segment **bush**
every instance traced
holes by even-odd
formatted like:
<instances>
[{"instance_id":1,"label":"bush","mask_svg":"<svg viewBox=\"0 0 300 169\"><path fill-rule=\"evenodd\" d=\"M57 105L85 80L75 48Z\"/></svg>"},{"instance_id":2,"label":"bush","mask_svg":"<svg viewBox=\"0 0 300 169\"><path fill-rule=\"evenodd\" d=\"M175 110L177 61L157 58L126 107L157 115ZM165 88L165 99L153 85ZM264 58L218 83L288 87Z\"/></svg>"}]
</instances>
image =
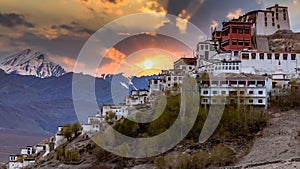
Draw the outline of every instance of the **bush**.
<instances>
[{"instance_id":1,"label":"bush","mask_svg":"<svg viewBox=\"0 0 300 169\"><path fill-rule=\"evenodd\" d=\"M63 157L64 153L64 151L62 147L60 147L56 149L56 159L58 160L62 159L60 158Z\"/></svg>"},{"instance_id":2,"label":"bush","mask_svg":"<svg viewBox=\"0 0 300 169\"><path fill-rule=\"evenodd\" d=\"M200 152L191 155L186 153L178 153L174 155L161 156L156 158L155 161L156 168L161 169L166 169L164 168L173 169L202 169L207 168L210 162L210 158L209 154L204 151L198 151Z\"/></svg>"},{"instance_id":3,"label":"bush","mask_svg":"<svg viewBox=\"0 0 300 169\"><path fill-rule=\"evenodd\" d=\"M76 161L80 161L80 157L79 153L74 150L67 150L65 154L65 157L66 161L72 161L70 162Z\"/></svg>"},{"instance_id":4,"label":"bush","mask_svg":"<svg viewBox=\"0 0 300 169\"><path fill-rule=\"evenodd\" d=\"M96 145L94 149L93 148L92 152L97 158L100 162L105 161L106 160L109 153L100 147Z\"/></svg>"},{"instance_id":5,"label":"bush","mask_svg":"<svg viewBox=\"0 0 300 169\"><path fill-rule=\"evenodd\" d=\"M216 145L218 146L213 147L212 151L211 152L211 163L214 165L220 166L224 166L229 164L233 161L235 157L235 153L228 147L224 145L220 144Z\"/></svg>"}]
</instances>

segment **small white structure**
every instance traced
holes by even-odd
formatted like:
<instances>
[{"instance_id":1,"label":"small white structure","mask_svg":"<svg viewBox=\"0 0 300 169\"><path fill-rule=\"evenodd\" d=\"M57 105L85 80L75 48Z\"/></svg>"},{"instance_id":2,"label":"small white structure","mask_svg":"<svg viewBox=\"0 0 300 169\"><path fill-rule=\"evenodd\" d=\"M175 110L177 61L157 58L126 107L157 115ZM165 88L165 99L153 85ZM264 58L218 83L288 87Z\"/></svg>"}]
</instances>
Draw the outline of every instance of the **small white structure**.
<instances>
[{"instance_id":1,"label":"small white structure","mask_svg":"<svg viewBox=\"0 0 300 169\"><path fill-rule=\"evenodd\" d=\"M9 156L8 169L20 169L28 166L34 163L35 163L35 159L31 158L23 158L22 155L11 155Z\"/></svg>"},{"instance_id":2,"label":"small white structure","mask_svg":"<svg viewBox=\"0 0 300 169\"><path fill-rule=\"evenodd\" d=\"M130 96L127 96L125 99L125 103L127 106L131 106L140 104L144 104L148 102L149 100L149 91L147 90L132 90Z\"/></svg>"},{"instance_id":3,"label":"small white structure","mask_svg":"<svg viewBox=\"0 0 300 169\"><path fill-rule=\"evenodd\" d=\"M195 58L181 58L177 60L174 63L174 70L178 69L182 70L185 74L188 74L194 71L196 67L197 63L197 59Z\"/></svg>"},{"instance_id":4,"label":"small white structure","mask_svg":"<svg viewBox=\"0 0 300 169\"><path fill-rule=\"evenodd\" d=\"M66 139L64 132L66 130L66 126L60 126L59 125L58 130L55 136L55 143L54 147L55 149L59 146L67 141L67 137Z\"/></svg>"},{"instance_id":5,"label":"small white structure","mask_svg":"<svg viewBox=\"0 0 300 169\"><path fill-rule=\"evenodd\" d=\"M115 119L113 120L118 120L120 119L128 116L128 106L124 104L104 104L102 107L102 113L105 118L109 112L111 112L115 113Z\"/></svg>"},{"instance_id":6,"label":"small white structure","mask_svg":"<svg viewBox=\"0 0 300 169\"><path fill-rule=\"evenodd\" d=\"M32 155L33 153L33 147L31 146L27 146L26 148L22 148L20 154L23 155Z\"/></svg>"},{"instance_id":7,"label":"small white structure","mask_svg":"<svg viewBox=\"0 0 300 169\"><path fill-rule=\"evenodd\" d=\"M81 125L82 127L82 131L83 135L85 133L87 133L89 134L99 132L101 129L101 124L106 121L105 120L104 116L99 114L98 112L95 116L89 116L88 118L88 122L87 124L83 124Z\"/></svg>"},{"instance_id":8,"label":"small white structure","mask_svg":"<svg viewBox=\"0 0 300 169\"><path fill-rule=\"evenodd\" d=\"M21 169L23 166L22 160L18 158L21 156L15 155L11 155L9 156L8 169Z\"/></svg>"}]
</instances>

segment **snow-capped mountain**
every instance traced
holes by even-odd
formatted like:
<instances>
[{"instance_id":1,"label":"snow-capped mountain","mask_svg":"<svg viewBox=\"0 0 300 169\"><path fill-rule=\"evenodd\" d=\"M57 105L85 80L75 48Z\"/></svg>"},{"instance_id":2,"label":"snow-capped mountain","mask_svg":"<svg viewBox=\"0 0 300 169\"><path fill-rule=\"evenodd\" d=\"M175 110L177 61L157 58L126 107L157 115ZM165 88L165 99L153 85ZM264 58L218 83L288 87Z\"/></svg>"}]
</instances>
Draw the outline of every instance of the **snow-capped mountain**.
<instances>
[{"instance_id":1,"label":"snow-capped mountain","mask_svg":"<svg viewBox=\"0 0 300 169\"><path fill-rule=\"evenodd\" d=\"M52 76L58 77L66 73L64 69L59 65L48 60L46 55L44 53L30 49L27 49L22 51L4 58L1 60L0 67L2 69L8 74L13 73L23 75L31 75L42 78L49 77L54 77Z\"/></svg>"}]
</instances>

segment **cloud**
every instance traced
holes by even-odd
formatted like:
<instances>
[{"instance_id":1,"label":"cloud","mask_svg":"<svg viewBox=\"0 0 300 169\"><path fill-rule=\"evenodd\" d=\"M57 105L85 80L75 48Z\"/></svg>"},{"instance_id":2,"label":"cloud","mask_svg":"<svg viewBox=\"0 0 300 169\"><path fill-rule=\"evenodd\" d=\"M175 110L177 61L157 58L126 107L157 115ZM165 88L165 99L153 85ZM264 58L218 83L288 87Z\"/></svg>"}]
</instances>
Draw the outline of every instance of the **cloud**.
<instances>
[{"instance_id":1,"label":"cloud","mask_svg":"<svg viewBox=\"0 0 300 169\"><path fill-rule=\"evenodd\" d=\"M106 54L105 58L109 59L114 62L117 63L121 63L126 57L126 55L115 48L111 48Z\"/></svg>"},{"instance_id":2,"label":"cloud","mask_svg":"<svg viewBox=\"0 0 300 169\"><path fill-rule=\"evenodd\" d=\"M117 15L123 14L123 11L120 9L116 10L114 9L119 8L122 6L126 6L127 4L127 0L77 0L81 3L83 3L88 10L94 12L101 12L105 14L113 14L113 13Z\"/></svg>"},{"instance_id":3,"label":"cloud","mask_svg":"<svg viewBox=\"0 0 300 169\"><path fill-rule=\"evenodd\" d=\"M140 8L140 11L144 13L152 13L167 14L167 11L161 4L154 0L150 0L152 1L147 1L145 5Z\"/></svg>"},{"instance_id":4,"label":"cloud","mask_svg":"<svg viewBox=\"0 0 300 169\"><path fill-rule=\"evenodd\" d=\"M229 12L226 17L229 19L237 18L242 15L243 11L240 7L239 9L237 9L233 12Z\"/></svg>"},{"instance_id":5,"label":"cloud","mask_svg":"<svg viewBox=\"0 0 300 169\"><path fill-rule=\"evenodd\" d=\"M181 33L186 33L187 25L189 21L189 20L191 17L187 12L186 10L182 10L181 12L176 19L176 27L178 27L178 29L179 29Z\"/></svg>"},{"instance_id":6,"label":"cloud","mask_svg":"<svg viewBox=\"0 0 300 169\"><path fill-rule=\"evenodd\" d=\"M218 22L214 20L212 20L211 24L211 28L214 29L218 26Z\"/></svg>"},{"instance_id":7,"label":"cloud","mask_svg":"<svg viewBox=\"0 0 300 169\"><path fill-rule=\"evenodd\" d=\"M49 61L50 60L62 66L66 71L71 72L72 72L75 66L75 65L81 69L84 70L85 66L85 65L86 64L82 63L77 62L76 64L76 60L72 58L65 56L57 56L59 55L54 56L50 55L49 57ZM75 72L78 73L80 72Z\"/></svg>"},{"instance_id":8,"label":"cloud","mask_svg":"<svg viewBox=\"0 0 300 169\"><path fill-rule=\"evenodd\" d=\"M24 15L17 14L13 13L0 13L0 25L7 27L24 26L29 28L33 28L35 26L31 23L26 21Z\"/></svg>"}]
</instances>

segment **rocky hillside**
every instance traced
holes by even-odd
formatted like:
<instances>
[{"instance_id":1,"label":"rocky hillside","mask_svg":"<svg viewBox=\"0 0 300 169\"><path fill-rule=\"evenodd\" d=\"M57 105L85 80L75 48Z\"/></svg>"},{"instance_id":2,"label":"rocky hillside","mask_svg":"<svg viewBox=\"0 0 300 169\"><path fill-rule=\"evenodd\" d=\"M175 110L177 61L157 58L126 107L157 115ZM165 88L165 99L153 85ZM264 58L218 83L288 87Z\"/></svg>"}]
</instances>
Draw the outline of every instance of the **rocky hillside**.
<instances>
[{"instance_id":1,"label":"rocky hillside","mask_svg":"<svg viewBox=\"0 0 300 169\"><path fill-rule=\"evenodd\" d=\"M274 34L269 36L268 38L269 48L270 51L281 52L300 52L300 33L295 33L289 30L281 30L283 31L278 31Z\"/></svg>"},{"instance_id":2,"label":"rocky hillside","mask_svg":"<svg viewBox=\"0 0 300 169\"><path fill-rule=\"evenodd\" d=\"M300 52L300 33L295 33L290 30L282 30L278 31L272 35L268 36L261 36L263 35L255 36L253 38L253 42L254 48L260 51L269 52Z\"/></svg>"},{"instance_id":3,"label":"rocky hillside","mask_svg":"<svg viewBox=\"0 0 300 169\"><path fill-rule=\"evenodd\" d=\"M233 165L229 168L243 168L243 167L256 169L269 168L280 168L285 169L300 168L300 138L298 132L300 128L300 110L294 110L284 111L270 110L270 118L267 125L264 130L256 134L255 140L250 139L241 141L237 141L228 143L223 142L240 154L244 154L243 157L236 159L236 165ZM156 169L158 157L143 159L129 159L120 157L106 152L97 146L85 135L80 135L72 141L65 145L65 151L74 150L80 154L80 160L76 162L68 162L57 158L57 154L53 152L48 156L44 158L40 158L35 165L31 166L31 168L41 168L46 169L50 168L73 169L79 169L88 168L92 169L96 168L109 169L129 168L134 169ZM174 158L174 154L181 154L182 158L193 157L189 155L202 150L206 150L206 147L212 144L212 142L201 145L196 143L192 143L187 141L183 141L169 152L164 154L163 157ZM200 164L202 159L206 156L201 156L200 161L195 161ZM218 168L220 167L208 166L210 168ZM178 167L173 168L177 169Z\"/></svg>"}]
</instances>

